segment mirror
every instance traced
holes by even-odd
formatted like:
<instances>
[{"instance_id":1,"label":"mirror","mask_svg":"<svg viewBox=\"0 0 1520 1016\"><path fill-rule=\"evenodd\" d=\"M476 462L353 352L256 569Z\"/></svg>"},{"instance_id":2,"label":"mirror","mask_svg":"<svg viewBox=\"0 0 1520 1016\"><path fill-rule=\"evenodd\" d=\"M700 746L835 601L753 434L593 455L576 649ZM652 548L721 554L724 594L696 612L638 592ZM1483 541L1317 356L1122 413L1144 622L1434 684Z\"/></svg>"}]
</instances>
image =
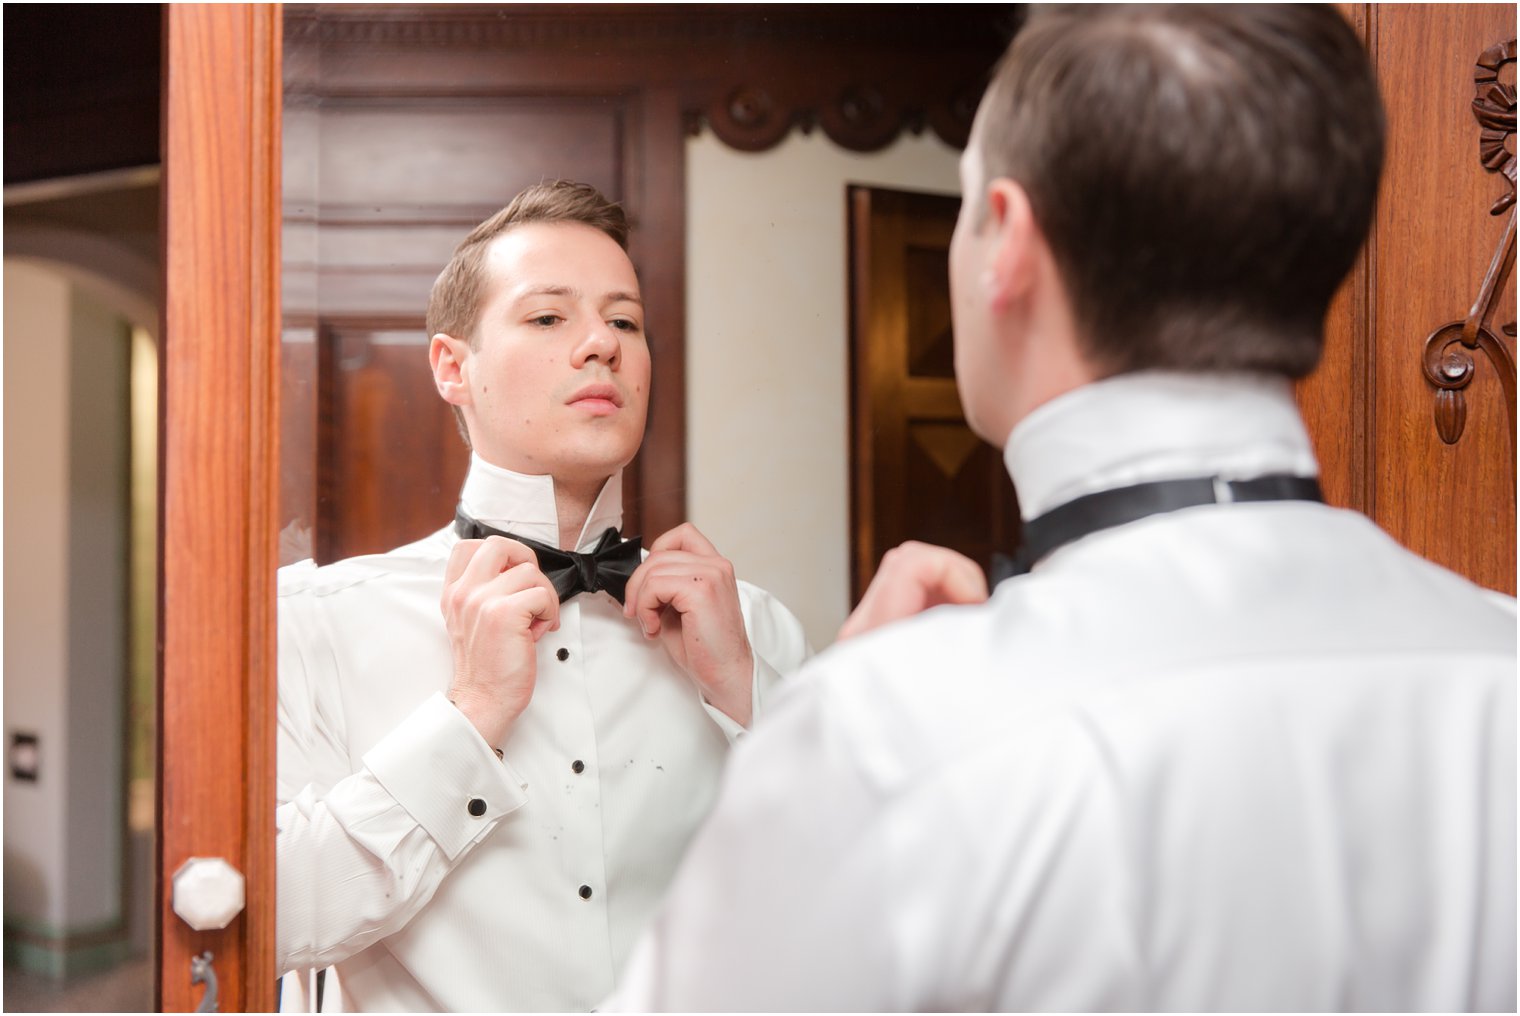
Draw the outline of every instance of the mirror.
<instances>
[{"instance_id":1,"label":"mirror","mask_svg":"<svg viewBox=\"0 0 1520 1016\"><path fill-rule=\"evenodd\" d=\"M850 608L850 275L870 263L852 263L846 207L852 183L954 195L962 140L986 70L1007 38L994 27L1005 15L890 13L884 9L746 10L290 7L285 10L283 231L281 561L312 557L320 564L382 552L426 537L450 522L468 459L427 366L427 293L455 244L527 185L556 178L587 182L622 204L632 223L630 257L639 271L653 362L651 412L642 452L624 476L625 532L642 532L646 542L688 519L733 563L739 577L770 591L799 617L810 641L827 646ZM667 841L673 866L720 771L725 744L704 742L681 777L701 792L691 794L678 821L645 815L650 843ZM522 745L532 724L513 729L526 784L596 793L602 725L591 736L587 757L567 757L551 773ZM445 1004L435 981L414 972L415 984L360 961L366 988L417 1007ZM361 733L334 732L335 779L349 775L344 765L403 728L341 712ZM608 882L580 874L549 910L567 903L594 923ZM592 1006L609 961L565 958ZM430 907L494 863L474 854L448 873ZM547 751L587 752L576 739L577 719L558 726ZM402 951L432 941L439 925L414 916ZM609 915L607 938L615 957L637 928ZM548 892L559 867L575 866L578 855L568 845L532 892ZM332 980L287 978L285 991L331 991ZM505 850L511 824L498 826L479 850ZM717 739L717 729L701 721L670 735ZM596 802L610 824L620 799L612 790ZM579 645L557 655L566 687ZM283 794L320 779L314 763ZM392 658L425 638L398 639L386 652ZM458 995L451 1004L502 1004Z\"/></svg>"}]
</instances>

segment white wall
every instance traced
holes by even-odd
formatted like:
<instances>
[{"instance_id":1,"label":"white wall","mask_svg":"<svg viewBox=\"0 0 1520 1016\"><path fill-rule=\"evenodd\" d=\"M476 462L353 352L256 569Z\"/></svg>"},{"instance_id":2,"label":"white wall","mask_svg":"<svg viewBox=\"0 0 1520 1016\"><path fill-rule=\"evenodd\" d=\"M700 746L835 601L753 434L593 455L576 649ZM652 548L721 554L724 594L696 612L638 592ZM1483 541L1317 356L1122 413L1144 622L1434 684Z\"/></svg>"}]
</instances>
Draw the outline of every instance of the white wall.
<instances>
[{"instance_id":1,"label":"white wall","mask_svg":"<svg viewBox=\"0 0 1520 1016\"><path fill-rule=\"evenodd\" d=\"M68 469L69 334L70 294L66 281L39 268L7 259L4 264L4 727L7 752L13 730L38 734L41 756L39 783L13 781L6 765L4 788L4 914L61 928L65 923L66 801L69 754L65 750L67 673Z\"/></svg>"},{"instance_id":2,"label":"white wall","mask_svg":"<svg viewBox=\"0 0 1520 1016\"><path fill-rule=\"evenodd\" d=\"M841 150L817 132L807 136L795 133L770 152L754 154L731 151L706 133L687 141L687 335L688 501L691 519L735 565L740 576L773 592L799 616L817 650L830 643L849 610L847 185L858 184L958 195L957 152L931 135L905 136L881 152L863 155Z\"/></svg>"},{"instance_id":3,"label":"white wall","mask_svg":"<svg viewBox=\"0 0 1520 1016\"><path fill-rule=\"evenodd\" d=\"M130 330L126 320L75 288L71 302L72 375L69 402L69 657L67 729L71 751L66 803L69 844L66 926L72 931L107 926L122 916L121 853L124 810L125 702L129 667L127 634L128 594L128 443L129 439L128 376Z\"/></svg>"},{"instance_id":4,"label":"white wall","mask_svg":"<svg viewBox=\"0 0 1520 1016\"><path fill-rule=\"evenodd\" d=\"M7 258L4 269L5 462L4 665L5 740L16 730L38 734L41 752L40 779L34 784L5 777L5 919L44 937L100 931L121 919L124 720L122 701L126 683L127 383L128 334L124 320L46 266Z\"/></svg>"}]
</instances>

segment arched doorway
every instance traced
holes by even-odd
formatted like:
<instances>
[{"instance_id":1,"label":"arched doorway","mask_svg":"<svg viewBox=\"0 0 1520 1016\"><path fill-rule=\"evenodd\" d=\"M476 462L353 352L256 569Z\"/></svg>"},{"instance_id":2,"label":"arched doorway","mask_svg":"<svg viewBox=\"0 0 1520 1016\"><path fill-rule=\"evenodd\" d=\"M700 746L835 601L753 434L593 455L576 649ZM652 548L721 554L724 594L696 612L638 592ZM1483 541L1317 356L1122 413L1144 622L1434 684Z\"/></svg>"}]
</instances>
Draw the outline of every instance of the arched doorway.
<instances>
[{"instance_id":1,"label":"arched doorway","mask_svg":"<svg viewBox=\"0 0 1520 1016\"><path fill-rule=\"evenodd\" d=\"M110 190L92 190L29 202L8 190L5 272L6 731L5 858L6 992L8 1005L24 1009L142 1010L152 1006L156 549L157 342L156 263L111 235L49 224L35 206L66 212L70 202L111 200ZM156 200L156 180L134 200Z\"/></svg>"}]
</instances>

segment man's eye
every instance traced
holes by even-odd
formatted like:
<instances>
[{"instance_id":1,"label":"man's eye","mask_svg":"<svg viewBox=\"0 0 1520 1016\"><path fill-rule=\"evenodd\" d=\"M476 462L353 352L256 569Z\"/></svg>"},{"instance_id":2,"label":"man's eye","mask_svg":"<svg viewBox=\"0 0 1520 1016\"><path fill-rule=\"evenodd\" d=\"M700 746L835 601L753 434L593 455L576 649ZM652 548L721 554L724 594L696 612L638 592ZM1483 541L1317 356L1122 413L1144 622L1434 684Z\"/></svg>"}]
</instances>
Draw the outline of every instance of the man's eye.
<instances>
[{"instance_id":1,"label":"man's eye","mask_svg":"<svg viewBox=\"0 0 1520 1016\"><path fill-rule=\"evenodd\" d=\"M557 324L561 319L558 315L550 314L543 314L530 319L530 322L541 327L551 327Z\"/></svg>"},{"instance_id":2,"label":"man's eye","mask_svg":"<svg viewBox=\"0 0 1520 1016\"><path fill-rule=\"evenodd\" d=\"M610 326L616 329L631 332L635 332L639 331L639 326L637 322L627 319L614 319L609 322Z\"/></svg>"}]
</instances>

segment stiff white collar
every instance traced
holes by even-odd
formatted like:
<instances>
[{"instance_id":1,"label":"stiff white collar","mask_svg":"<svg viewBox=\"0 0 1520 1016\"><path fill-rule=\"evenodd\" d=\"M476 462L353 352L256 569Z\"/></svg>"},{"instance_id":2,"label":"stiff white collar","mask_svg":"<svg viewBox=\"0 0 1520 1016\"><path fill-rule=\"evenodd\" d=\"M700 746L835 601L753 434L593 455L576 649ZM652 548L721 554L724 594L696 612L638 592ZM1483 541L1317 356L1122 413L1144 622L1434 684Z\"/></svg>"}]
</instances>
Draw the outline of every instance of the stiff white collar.
<instances>
[{"instance_id":1,"label":"stiff white collar","mask_svg":"<svg viewBox=\"0 0 1520 1016\"><path fill-rule=\"evenodd\" d=\"M1035 410L1016 425L1004 450L1004 460L1016 487L1022 517L1027 520L1087 493L1151 481L1217 474L1227 479L1248 479L1271 473L1318 476L1318 465L1287 379L1264 375L1203 375L1140 371L1078 387Z\"/></svg>"},{"instance_id":2,"label":"stiff white collar","mask_svg":"<svg viewBox=\"0 0 1520 1016\"><path fill-rule=\"evenodd\" d=\"M557 505L553 476L517 473L494 465L472 453L469 472L461 490L460 503L466 513L481 523L556 547L560 547ZM622 471L618 470L606 482L594 503L576 543L576 550L588 550L608 527L620 528L622 521Z\"/></svg>"}]
</instances>

